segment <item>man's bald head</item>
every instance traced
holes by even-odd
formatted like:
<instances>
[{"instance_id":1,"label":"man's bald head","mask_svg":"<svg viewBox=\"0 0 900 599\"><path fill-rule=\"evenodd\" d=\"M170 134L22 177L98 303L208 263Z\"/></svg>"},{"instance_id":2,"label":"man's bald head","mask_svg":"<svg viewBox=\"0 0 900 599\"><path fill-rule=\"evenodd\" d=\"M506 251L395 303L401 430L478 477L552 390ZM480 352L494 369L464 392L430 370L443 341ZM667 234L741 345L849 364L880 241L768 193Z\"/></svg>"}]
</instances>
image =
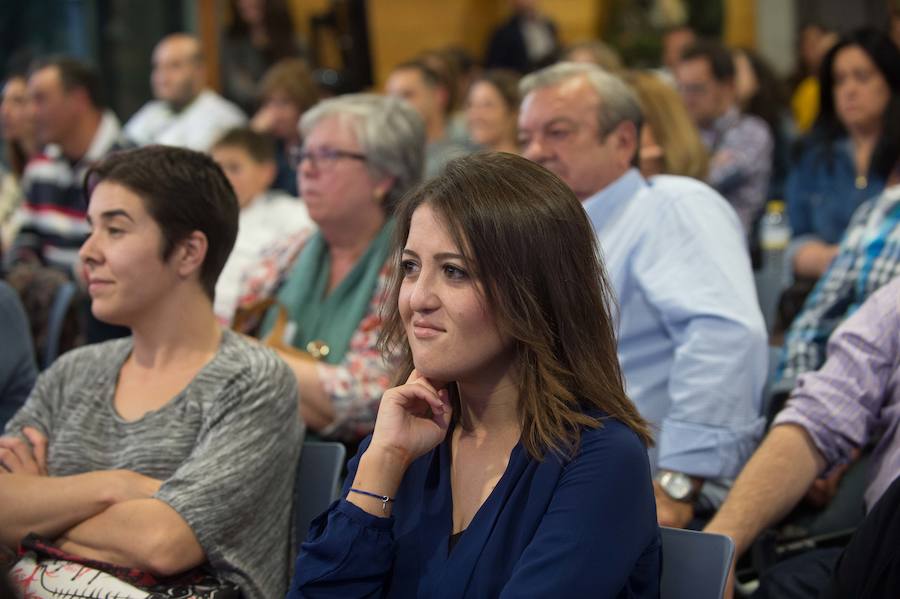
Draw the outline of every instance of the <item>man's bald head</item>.
<instances>
[{"instance_id":1,"label":"man's bald head","mask_svg":"<svg viewBox=\"0 0 900 599\"><path fill-rule=\"evenodd\" d=\"M175 33L163 38L154 49L151 82L155 98L169 103L174 109L179 110L190 103L202 90L205 84L205 75L200 42L195 37L182 33Z\"/></svg>"}]
</instances>

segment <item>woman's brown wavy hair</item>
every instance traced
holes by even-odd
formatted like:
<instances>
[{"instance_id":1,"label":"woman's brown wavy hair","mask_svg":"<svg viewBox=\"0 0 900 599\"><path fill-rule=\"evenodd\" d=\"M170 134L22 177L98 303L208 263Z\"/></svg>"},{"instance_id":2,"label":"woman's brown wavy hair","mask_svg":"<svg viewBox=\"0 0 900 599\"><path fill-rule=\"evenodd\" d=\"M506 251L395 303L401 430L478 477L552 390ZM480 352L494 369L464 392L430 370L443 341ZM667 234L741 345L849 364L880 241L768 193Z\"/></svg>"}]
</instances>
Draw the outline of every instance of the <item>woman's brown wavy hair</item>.
<instances>
[{"instance_id":1,"label":"woman's brown wavy hair","mask_svg":"<svg viewBox=\"0 0 900 599\"><path fill-rule=\"evenodd\" d=\"M561 180L539 165L510 153L482 152L450 162L443 173L409 193L398 206L392 256L396 265L384 311L384 326L379 343L384 354L400 358L395 384L404 382L414 367L411 352L397 306L401 283L400 256L408 236L411 218L417 208L425 203L442 219L480 285L501 333L514 340L514 372L520 392L520 413L523 445L535 459L542 459L547 451L573 455L579 447L581 427L602 427L602 417L616 418L631 428L648 447L652 444L650 428L626 395L617 355L613 319L614 300L600 258L594 231L579 200ZM453 384L449 389L458 415L458 392Z\"/></svg>"}]
</instances>

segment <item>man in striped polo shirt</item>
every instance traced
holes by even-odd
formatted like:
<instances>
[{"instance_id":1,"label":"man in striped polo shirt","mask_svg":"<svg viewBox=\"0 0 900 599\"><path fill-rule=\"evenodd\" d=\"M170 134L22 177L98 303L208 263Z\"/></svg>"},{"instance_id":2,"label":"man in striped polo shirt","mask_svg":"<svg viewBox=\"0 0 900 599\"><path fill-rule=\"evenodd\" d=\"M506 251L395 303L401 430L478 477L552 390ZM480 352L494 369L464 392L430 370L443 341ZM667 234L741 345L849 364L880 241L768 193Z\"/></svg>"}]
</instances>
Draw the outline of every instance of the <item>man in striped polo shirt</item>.
<instances>
[{"instance_id":1,"label":"man in striped polo shirt","mask_svg":"<svg viewBox=\"0 0 900 599\"><path fill-rule=\"evenodd\" d=\"M38 263L60 269L73 276L78 260L78 249L87 236L86 204L82 189L85 172L89 166L109 153L127 146L117 117L103 106L100 77L92 68L72 58L56 57L38 63L30 73L28 87L38 139L44 150L26 166L22 181L26 201L21 211L23 222L10 256L12 262Z\"/></svg>"}]
</instances>

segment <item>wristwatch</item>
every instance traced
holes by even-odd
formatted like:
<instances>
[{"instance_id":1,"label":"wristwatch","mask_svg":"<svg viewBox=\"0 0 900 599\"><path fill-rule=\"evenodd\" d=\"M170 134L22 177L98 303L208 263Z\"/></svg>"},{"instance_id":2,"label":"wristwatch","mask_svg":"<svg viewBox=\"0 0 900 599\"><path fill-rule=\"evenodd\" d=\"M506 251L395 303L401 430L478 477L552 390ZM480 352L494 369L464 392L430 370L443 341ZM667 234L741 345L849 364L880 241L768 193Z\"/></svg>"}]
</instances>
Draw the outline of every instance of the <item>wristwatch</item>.
<instances>
[{"instance_id":1,"label":"wristwatch","mask_svg":"<svg viewBox=\"0 0 900 599\"><path fill-rule=\"evenodd\" d=\"M689 476L681 472L669 471L663 471L658 474L656 479L663 490L671 499L678 501L691 501L693 493L693 481Z\"/></svg>"}]
</instances>

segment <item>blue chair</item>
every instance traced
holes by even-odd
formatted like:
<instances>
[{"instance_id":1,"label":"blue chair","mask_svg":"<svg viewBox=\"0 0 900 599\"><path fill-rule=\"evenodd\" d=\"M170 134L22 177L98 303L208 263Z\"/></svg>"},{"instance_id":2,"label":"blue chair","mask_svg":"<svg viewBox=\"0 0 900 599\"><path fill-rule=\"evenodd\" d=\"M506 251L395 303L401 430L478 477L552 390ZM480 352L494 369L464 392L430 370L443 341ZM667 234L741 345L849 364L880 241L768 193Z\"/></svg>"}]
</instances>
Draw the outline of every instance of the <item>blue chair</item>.
<instances>
[{"instance_id":1,"label":"blue chair","mask_svg":"<svg viewBox=\"0 0 900 599\"><path fill-rule=\"evenodd\" d=\"M661 599L722 599L735 551L734 542L727 536L688 530L661 527L662 553Z\"/></svg>"},{"instance_id":2,"label":"blue chair","mask_svg":"<svg viewBox=\"0 0 900 599\"><path fill-rule=\"evenodd\" d=\"M327 509L340 493L339 480L346 455L346 449L343 444L334 442L307 441L302 446L294 490L294 526L296 548L305 540L311 521Z\"/></svg>"},{"instance_id":3,"label":"blue chair","mask_svg":"<svg viewBox=\"0 0 900 599\"><path fill-rule=\"evenodd\" d=\"M76 283L69 281L59 286L55 293L53 301L48 314L45 345L42 354L42 368L46 369L56 360L60 352L60 343L66 318L72 305L75 300L78 289Z\"/></svg>"}]
</instances>

